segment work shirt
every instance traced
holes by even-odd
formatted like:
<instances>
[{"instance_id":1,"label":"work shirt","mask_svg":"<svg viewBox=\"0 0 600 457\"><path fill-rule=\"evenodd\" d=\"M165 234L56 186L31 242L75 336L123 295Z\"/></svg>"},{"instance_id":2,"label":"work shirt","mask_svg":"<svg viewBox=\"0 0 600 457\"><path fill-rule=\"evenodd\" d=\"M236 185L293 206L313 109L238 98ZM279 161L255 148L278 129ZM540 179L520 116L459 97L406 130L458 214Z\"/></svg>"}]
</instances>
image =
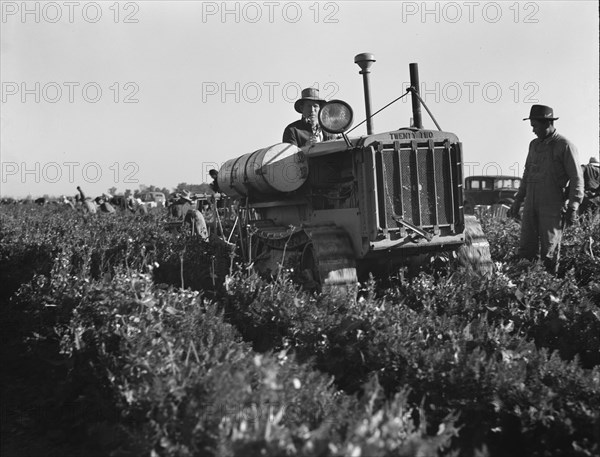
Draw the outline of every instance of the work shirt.
<instances>
[{"instance_id":1,"label":"work shirt","mask_svg":"<svg viewBox=\"0 0 600 457\"><path fill-rule=\"evenodd\" d=\"M309 142L314 143L323 141L323 133L319 124L311 124L309 118L304 118L304 122L308 124L308 125L312 127L312 134L310 135Z\"/></svg>"},{"instance_id":2,"label":"work shirt","mask_svg":"<svg viewBox=\"0 0 600 457\"><path fill-rule=\"evenodd\" d=\"M305 117L287 126L284 131L282 142L294 144L300 147L318 142L336 139L336 136L322 131L319 125L313 126Z\"/></svg>"},{"instance_id":3,"label":"work shirt","mask_svg":"<svg viewBox=\"0 0 600 457\"><path fill-rule=\"evenodd\" d=\"M568 198L570 207L577 208L583 197L583 178L576 148L571 142L555 131L551 135L543 139L537 138L531 141L521 184L515 199L523 201L529 192L536 192L531 197L540 201L537 203L564 201L563 189L569 184Z\"/></svg>"},{"instance_id":4,"label":"work shirt","mask_svg":"<svg viewBox=\"0 0 600 457\"><path fill-rule=\"evenodd\" d=\"M600 167L598 164L590 163L584 167L583 171L584 183L584 191L592 193L597 193L600 189Z\"/></svg>"}]
</instances>

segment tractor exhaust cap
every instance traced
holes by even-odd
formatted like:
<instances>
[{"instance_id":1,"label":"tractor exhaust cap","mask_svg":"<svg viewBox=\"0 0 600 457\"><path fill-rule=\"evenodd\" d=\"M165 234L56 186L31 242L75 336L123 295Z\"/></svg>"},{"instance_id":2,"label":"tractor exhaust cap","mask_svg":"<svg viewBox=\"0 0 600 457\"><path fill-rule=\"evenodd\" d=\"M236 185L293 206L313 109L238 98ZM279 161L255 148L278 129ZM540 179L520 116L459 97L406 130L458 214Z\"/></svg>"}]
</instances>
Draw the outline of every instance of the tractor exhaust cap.
<instances>
[{"instance_id":1,"label":"tractor exhaust cap","mask_svg":"<svg viewBox=\"0 0 600 457\"><path fill-rule=\"evenodd\" d=\"M367 134L371 135L373 132L373 126L372 121L370 92L369 81L369 75L372 64L376 61L373 54L369 53L362 53L357 55L356 54L354 61L362 70L358 73L363 75L363 80L365 104L367 129Z\"/></svg>"},{"instance_id":2,"label":"tractor exhaust cap","mask_svg":"<svg viewBox=\"0 0 600 457\"><path fill-rule=\"evenodd\" d=\"M418 129L423 129L421 110L420 101L418 96L419 94L419 86L420 88L418 65L417 63L409 63L410 79L410 84L414 91L411 95L412 100L413 122L414 127Z\"/></svg>"}]
</instances>

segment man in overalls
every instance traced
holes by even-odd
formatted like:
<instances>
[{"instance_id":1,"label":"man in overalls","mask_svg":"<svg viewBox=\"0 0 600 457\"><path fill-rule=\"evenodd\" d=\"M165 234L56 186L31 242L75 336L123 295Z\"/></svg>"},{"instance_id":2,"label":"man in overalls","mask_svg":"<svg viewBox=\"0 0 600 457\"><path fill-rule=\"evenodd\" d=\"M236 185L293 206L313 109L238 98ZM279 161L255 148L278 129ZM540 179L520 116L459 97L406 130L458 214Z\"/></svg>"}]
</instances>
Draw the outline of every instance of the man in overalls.
<instances>
[{"instance_id":1,"label":"man in overalls","mask_svg":"<svg viewBox=\"0 0 600 457\"><path fill-rule=\"evenodd\" d=\"M583 179L577 151L574 144L556 132L554 125L556 118L551 107L543 105L532 105L529 117L523 120L529 120L533 131L537 138L531 141L521 184L511 209L511 215L517 216L521 205L524 201L521 229L519 256L533 261L539 254L547 269L554 271L557 252L564 225L569 226L576 221L578 207L583 197ZM568 194L564 194L568 185Z\"/></svg>"}]
</instances>

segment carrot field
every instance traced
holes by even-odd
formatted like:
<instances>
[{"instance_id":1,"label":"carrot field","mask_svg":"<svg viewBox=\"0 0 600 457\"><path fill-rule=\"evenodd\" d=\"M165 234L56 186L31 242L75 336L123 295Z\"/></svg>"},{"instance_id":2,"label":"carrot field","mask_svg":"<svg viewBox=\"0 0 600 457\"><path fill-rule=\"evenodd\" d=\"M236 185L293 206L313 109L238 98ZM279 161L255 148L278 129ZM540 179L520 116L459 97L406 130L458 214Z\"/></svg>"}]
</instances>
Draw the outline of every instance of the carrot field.
<instances>
[{"instance_id":1,"label":"carrot field","mask_svg":"<svg viewBox=\"0 0 600 457\"><path fill-rule=\"evenodd\" d=\"M484 218L482 223L490 244L496 271L485 278L454 263L413 276L403 272L361 283L358 295L308 293L295 283L293 266L284 265L272 279L260 278L250 266L237 264L222 244L164 230L164 214L137 215L126 213L89 215L57 206L5 205L1 210L0 251L2 334L2 456L478 456L598 456L600 450L600 222L587 219L565 232L558 275L548 274L541 265L519 261L516 255L519 226L515 221Z\"/></svg>"}]
</instances>

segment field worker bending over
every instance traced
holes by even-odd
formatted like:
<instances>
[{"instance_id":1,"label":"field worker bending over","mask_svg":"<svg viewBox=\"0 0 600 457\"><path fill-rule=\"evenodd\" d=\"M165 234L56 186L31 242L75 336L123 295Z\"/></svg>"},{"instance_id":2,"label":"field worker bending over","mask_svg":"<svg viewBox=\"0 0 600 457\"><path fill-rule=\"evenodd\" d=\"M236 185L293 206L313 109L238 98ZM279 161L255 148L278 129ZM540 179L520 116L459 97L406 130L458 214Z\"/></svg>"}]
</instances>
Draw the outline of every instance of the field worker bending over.
<instances>
[{"instance_id":1,"label":"field worker bending over","mask_svg":"<svg viewBox=\"0 0 600 457\"><path fill-rule=\"evenodd\" d=\"M554 271L558 246L562 235L563 224L569 226L576 221L578 208L583 196L583 179L576 148L569 140L557 133L554 124L556 118L551 107L543 105L532 105L529 117L523 120L530 120L533 133L538 137L530 143L521 184L511 208L511 216L517 217L522 202L524 202L519 251L519 256L526 259L533 260L540 254L541 259L548 270ZM568 185L568 197L565 202L565 189Z\"/></svg>"},{"instance_id":2,"label":"field worker bending over","mask_svg":"<svg viewBox=\"0 0 600 457\"><path fill-rule=\"evenodd\" d=\"M106 195L107 194L103 194L102 196L96 198L95 201L97 206L103 214L104 213L112 214L116 211L114 207L110 204L109 200Z\"/></svg>"},{"instance_id":3,"label":"field worker bending over","mask_svg":"<svg viewBox=\"0 0 600 457\"><path fill-rule=\"evenodd\" d=\"M200 211L195 209L189 209L186 213L184 220L184 223L191 225L192 233L196 235L201 237L204 241L208 240L208 232L206 224L204 217Z\"/></svg>"},{"instance_id":4,"label":"field worker bending over","mask_svg":"<svg viewBox=\"0 0 600 457\"><path fill-rule=\"evenodd\" d=\"M70 209L74 210L75 208L73 202L70 200L64 195L62 197L62 203L64 206L68 206Z\"/></svg>"},{"instance_id":5,"label":"field worker bending over","mask_svg":"<svg viewBox=\"0 0 600 457\"><path fill-rule=\"evenodd\" d=\"M583 202L580 208L580 214L583 214L589 211L593 213L600 208L600 161L595 157L590 157L589 161L587 165L582 166L582 170L584 182L584 197Z\"/></svg>"},{"instance_id":6,"label":"field worker bending over","mask_svg":"<svg viewBox=\"0 0 600 457\"><path fill-rule=\"evenodd\" d=\"M92 214L96 214L97 213L97 209L96 204L92 200L87 198L84 193L80 186L76 186L80 196L81 205L82 204L85 210Z\"/></svg>"}]
</instances>

